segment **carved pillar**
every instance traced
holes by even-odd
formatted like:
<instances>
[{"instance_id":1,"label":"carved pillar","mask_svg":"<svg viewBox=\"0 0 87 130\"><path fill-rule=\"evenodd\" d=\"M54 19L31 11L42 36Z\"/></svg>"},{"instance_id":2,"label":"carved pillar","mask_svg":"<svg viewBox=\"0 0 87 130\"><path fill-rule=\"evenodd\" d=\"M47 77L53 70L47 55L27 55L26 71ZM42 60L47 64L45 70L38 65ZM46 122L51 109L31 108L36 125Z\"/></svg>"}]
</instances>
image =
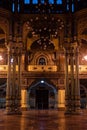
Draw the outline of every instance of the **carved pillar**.
<instances>
[{"instance_id":1,"label":"carved pillar","mask_svg":"<svg viewBox=\"0 0 87 130\"><path fill-rule=\"evenodd\" d=\"M8 69L7 82L6 95L6 114L10 114L12 111L12 106L11 108L12 104L12 98L11 94L12 92L12 88L11 75L11 54L10 47L8 47Z\"/></svg>"},{"instance_id":2,"label":"carved pillar","mask_svg":"<svg viewBox=\"0 0 87 130\"><path fill-rule=\"evenodd\" d=\"M6 98L6 113L9 114L21 114L21 108L20 110L21 105L20 104L21 96L21 92L20 88L21 90L20 83L20 69L21 61L20 63L21 54L20 50L22 50L21 45L21 44L19 45L15 43L10 43L7 45L8 51L8 74L7 83ZM17 69L17 60L18 62L18 72Z\"/></svg>"},{"instance_id":3,"label":"carved pillar","mask_svg":"<svg viewBox=\"0 0 87 130\"><path fill-rule=\"evenodd\" d=\"M71 88L69 88L71 92L70 93L71 97L70 98L71 101L70 102L71 109L70 107L71 110L69 111L74 111L74 94L75 90L74 89L75 85L74 72L74 48L72 47L71 46L69 54L70 66L70 80L69 87Z\"/></svg>"},{"instance_id":4,"label":"carved pillar","mask_svg":"<svg viewBox=\"0 0 87 130\"><path fill-rule=\"evenodd\" d=\"M77 43L75 43L69 44L71 43L65 45L65 53L66 51L65 56L65 67L66 65L65 74L65 78L66 82L65 89L65 95L66 105L66 109L65 114L80 114L81 110L80 112L80 89L79 82L79 78L78 74L79 76L78 68L79 70L78 57L78 47ZM70 73L68 69L69 68L70 65ZM71 61L70 62L69 64L67 60Z\"/></svg>"},{"instance_id":5,"label":"carved pillar","mask_svg":"<svg viewBox=\"0 0 87 130\"><path fill-rule=\"evenodd\" d=\"M14 114L15 108L14 104L15 104L14 100L15 98L15 94L14 85L15 87L14 83L15 84L14 80L15 81L14 77L15 75L15 62L14 65L11 61L12 58L14 58L12 54L12 52L11 48L12 50L11 46L8 46L8 71L7 84L6 97L6 113L9 114Z\"/></svg>"},{"instance_id":6,"label":"carved pillar","mask_svg":"<svg viewBox=\"0 0 87 130\"><path fill-rule=\"evenodd\" d=\"M17 113L20 113L21 115L21 53L19 49L18 51L18 56L17 54L18 60L18 78L17 76L18 80L18 84L16 96L17 102ZM20 49L22 48L18 48Z\"/></svg>"},{"instance_id":7,"label":"carved pillar","mask_svg":"<svg viewBox=\"0 0 87 130\"><path fill-rule=\"evenodd\" d=\"M75 112L79 114L81 112L80 107L81 103L80 105L80 89L79 76L79 49L80 48L76 47L75 54L75 87L76 85L75 90Z\"/></svg>"},{"instance_id":8,"label":"carved pillar","mask_svg":"<svg viewBox=\"0 0 87 130\"><path fill-rule=\"evenodd\" d=\"M68 68L69 64L69 52L67 51L69 51L67 47L65 50L65 102L66 100L65 104L66 108L65 113L69 113L70 109L70 95L69 82L69 66Z\"/></svg>"}]
</instances>

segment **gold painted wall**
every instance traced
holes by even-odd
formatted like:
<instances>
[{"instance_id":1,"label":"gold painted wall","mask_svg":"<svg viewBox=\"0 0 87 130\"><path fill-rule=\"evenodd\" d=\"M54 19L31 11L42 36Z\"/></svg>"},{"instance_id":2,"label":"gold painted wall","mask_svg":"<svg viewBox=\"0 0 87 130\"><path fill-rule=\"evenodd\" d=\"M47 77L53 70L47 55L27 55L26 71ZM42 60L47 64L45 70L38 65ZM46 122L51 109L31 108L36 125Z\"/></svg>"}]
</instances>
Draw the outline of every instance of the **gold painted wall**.
<instances>
[{"instance_id":1,"label":"gold painted wall","mask_svg":"<svg viewBox=\"0 0 87 130\"><path fill-rule=\"evenodd\" d=\"M60 49L59 48L59 39L57 38L52 38L52 42L54 43L55 49L56 50Z\"/></svg>"}]
</instances>

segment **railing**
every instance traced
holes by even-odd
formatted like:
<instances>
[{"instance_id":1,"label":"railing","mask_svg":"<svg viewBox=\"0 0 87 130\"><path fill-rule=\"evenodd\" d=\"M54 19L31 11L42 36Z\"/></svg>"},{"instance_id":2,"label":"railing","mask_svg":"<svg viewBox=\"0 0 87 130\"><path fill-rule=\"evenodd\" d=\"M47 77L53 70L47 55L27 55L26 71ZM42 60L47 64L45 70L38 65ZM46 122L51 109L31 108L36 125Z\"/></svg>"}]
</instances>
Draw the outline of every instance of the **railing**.
<instances>
[{"instance_id":1,"label":"railing","mask_svg":"<svg viewBox=\"0 0 87 130\"><path fill-rule=\"evenodd\" d=\"M87 65L79 65L79 74L83 74L83 73L87 74ZM68 66L68 69L70 73L70 66ZM75 65L74 67L74 73L75 71Z\"/></svg>"},{"instance_id":2,"label":"railing","mask_svg":"<svg viewBox=\"0 0 87 130\"><path fill-rule=\"evenodd\" d=\"M47 66L43 65L28 65L28 72L46 72L44 71L49 72L58 72L58 67L53 65L45 65ZM8 65L0 65L0 74L7 74L8 69ZM86 75L87 73L87 65L79 65L79 74L85 73ZM18 65L16 65L16 71L18 71ZM68 66L68 69L70 73L70 66ZM74 69L75 71L75 66ZM65 71L64 70L64 72L65 72Z\"/></svg>"},{"instance_id":3,"label":"railing","mask_svg":"<svg viewBox=\"0 0 87 130\"><path fill-rule=\"evenodd\" d=\"M51 65L29 65L28 67L28 71L31 71L38 72L36 71L41 72L45 71L48 72L46 71L55 72L57 71L57 66Z\"/></svg>"}]
</instances>

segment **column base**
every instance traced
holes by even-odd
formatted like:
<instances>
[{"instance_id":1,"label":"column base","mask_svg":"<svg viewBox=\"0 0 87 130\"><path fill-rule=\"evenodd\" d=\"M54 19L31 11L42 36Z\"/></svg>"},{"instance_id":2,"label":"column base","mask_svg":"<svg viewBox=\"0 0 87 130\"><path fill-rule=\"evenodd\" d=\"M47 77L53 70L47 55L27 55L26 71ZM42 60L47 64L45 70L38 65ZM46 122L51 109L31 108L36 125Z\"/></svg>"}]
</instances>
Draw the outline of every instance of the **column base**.
<instances>
[{"instance_id":1,"label":"column base","mask_svg":"<svg viewBox=\"0 0 87 130\"><path fill-rule=\"evenodd\" d=\"M16 112L13 111L9 112L5 112L6 115L22 115L22 112Z\"/></svg>"},{"instance_id":2,"label":"column base","mask_svg":"<svg viewBox=\"0 0 87 130\"><path fill-rule=\"evenodd\" d=\"M65 109L65 107L59 107L56 109L64 111Z\"/></svg>"},{"instance_id":3,"label":"column base","mask_svg":"<svg viewBox=\"0 0 87 130\"><path fill-rule=\"evenodd\" d=\"M21 110L26 111L30 108L28 104L22 104L21 109Z\"/></svg>"},{"instance_id":4,"label":"column base","mask_svg":"<svg viewBox=\"0 0 87 130\"><path fill-rule=\"evenodd\" d=\"M12 111L14 112L5 112L6 115L22 115L22 112L16 112Z\"/></svg>"},{"instance_id":5,"label":"column base","mask_svg":"<svg viewBox=\"0 0 87 130\"><path fill-rule=\"evenodd\" d=\"M10 110L6 110L5 113L7 115L22 115L22 114L21 110L15 109L17 110L13 109L11 110L10 108Z\"/></svg>"},{"instance_id":6,"label":"column base","mask_svg":"<svg viewBox=\"0 0 87 130\"><path fill-rule=\"evenodd\" d=\"M21 108L23 111L27 111L29 109L27 107L23 107Z\"/></svg>"},{"instance_id":7,"label":"column base","mask_svg":"<svg viewBox=\"0 0 87 130\"><path fill-rule=\"evenodd\" d=\"M70 111L66 110L68 111L65 111L65 115L78 115L82 114L82 111L80 110Z\"/></svg>"}]
</instances>

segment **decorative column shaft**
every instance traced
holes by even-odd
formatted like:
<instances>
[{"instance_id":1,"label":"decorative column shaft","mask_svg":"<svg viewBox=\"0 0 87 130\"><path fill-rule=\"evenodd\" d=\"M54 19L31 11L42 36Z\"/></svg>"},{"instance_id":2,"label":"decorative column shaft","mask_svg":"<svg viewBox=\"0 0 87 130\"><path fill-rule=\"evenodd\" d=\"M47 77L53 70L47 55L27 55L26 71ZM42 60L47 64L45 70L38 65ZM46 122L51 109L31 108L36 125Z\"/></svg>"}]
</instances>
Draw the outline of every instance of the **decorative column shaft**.
<instances>
[{"instance_id":1,"label":"decorative column shaft","mask_svg":"<svg viewBox=\"0 0 87 130\"><path fill-rule=\"evenodd\" d=\"M65 114L79 114L81 113L80 108L80 93L79 78L79 73L78 69L79 71L78 56L78 47L77 43L75 43L69 44L71 43L65 45L65 53L66 51L65 56L65 82L66 80L65 88L65 92L66 108ZM69 73L68 68L70 65L70 71ZM71 63L68 63L68 59L70 62Z\"/></svg>"},{"instance_id":2,"label":"decorative column shaft","mask_svg":"<svg viewBox=\"0 0 87 130\"><path fill-rule=\"evenodd\" d=\"M70 103L71 107L71 111L75 110L74 109L74 97L75 89L74 91L75 84L74 79L75 81L74 76L74 50L72 46L70 49L70 55L69 53L70 57L69 56L70 60L70 89L71 93L70 91L71 95L71 105Z\"/></svg>"},{"instance_id":3,"label":"decorative column shaft","mask_svg":"<svg viewBox=\"0 0 87 130\"><path fill-rule=\"evenodd\" d=\"M65 104L66 108L65 113L69 113L70 109L70 105L68 104L70 104L70 100L68 99L70 99L70 95L69 84L69 72L68 68L69 62L68 49L65 49L65 102L66 100Z\"/></svg>"},{"instance_id":4,"label":"decorative column shaft","mask_svg":"<svg viewBox=\"0 0 87 130\"><path fill-rule=\"evenodd\" d=\"M19 102L19 106L18 104L19 108L21 104L20 102L21 98L21 54L19 52L18 61L18 87L19 85L18 89L18 93L17 98Z\"/></svg>"},{"instance_id":5,"label":"decorative column shaft","mask_svg":"<svg viewBox=\"0 0 87 130\"><path fill-rule=\"evenodd\" d=\"M12 61L10 61L11 57L10 59L11 53L10 52L10 48L8 48L8 69L7 82L6 95L6 114L12 113L11 112L11 106L12 102L11 95L12 91L11 84L11 66L10 62Z\"/></svg>"},{"instance_id":6,"label":"decorative column shaft","mask_svg":"<svg viewBox=\"0 0 87 130\"><path fill-rule=\"evenodd\" d=\"M14 114L15 109L15 60L13 55L12 52L11 48L12 50L11 46L8 46L8 72L7 83L6 98L6 114ZM13 59L14 63L11 63L11 59L12 61Z\"/></svg>"},{"instance_id":7,"label":"decorative column shaft","mask_svg":"<svg viewBox=\"0 0 87 130\"><path fill-rule=\"evenodd\" d=\"M7 83L6 98L6 114L21 114L21 108L20 110L21 106L21 101L20 103L21 97L21 93L20 78L20 73L21 75L20 70L21 61L20 63L21 59L21 54L20 49L21 51L21 45L15 44L17 43L9 43L8 47L7 45L8 49L8 76ZM18 71L17 71L16 67L17 69L17 60L18 62Z\"/></svg>"},{"instance_id":8,"label":"decorative column shaft","mask_svg":"<svg viewBox=\"0 0 87 130\"><path fill-rule=\"evenodd\" d=\"M75 109L76 113L80 113L81 112L80 107L81 103L80 105L80 89L79 76L79 48L76 48L75 57L75 87L76 85L75 90Z\"/></svg>"}]
</instances>

